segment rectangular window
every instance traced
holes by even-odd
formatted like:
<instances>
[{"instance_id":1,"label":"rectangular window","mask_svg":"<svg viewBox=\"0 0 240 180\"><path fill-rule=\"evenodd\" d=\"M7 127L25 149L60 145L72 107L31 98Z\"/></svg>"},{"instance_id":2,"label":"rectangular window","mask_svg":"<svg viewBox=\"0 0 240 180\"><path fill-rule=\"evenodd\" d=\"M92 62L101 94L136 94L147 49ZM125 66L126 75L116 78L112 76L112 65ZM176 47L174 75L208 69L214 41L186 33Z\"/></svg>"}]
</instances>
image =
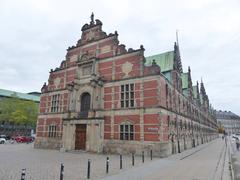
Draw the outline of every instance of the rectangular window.
<instances>
[{"instance_id":1,"label":"rectangular window","mask_svg":"<svg viewBox=\"0 0 240 180\"><path fill-rule=\"evenodd\" d=\"M123 124L121 125L120 126L120 140L134 140L134 130L133 125L129 124Z\"/></svg>"},{"instance_id":2,"label":"rectangular window","mask_svg":"<svg viewBox=\"0 0 240 180\"><path fill-rule=\"evenodd\" d=\"M57 137L57 126L55 125L49 125L48 128L48 137L53 138Z\"/></svg>"},{"instance_id":3,"label":"rectangular window","mask_svg":"<svg viewBox=\"0 0 240 180\"><path fill-rule=\"evenodd\" d=\"M127 84L125 85L121 85L121 90L120 94L121 100L120 98L121 103L121 107L123 108L134 107L134 84Z\"/></svg>"},{"instance_id":4,"label":"rectangular window","mask_svg":"<svg viewBox=\"0 0 240 180\"><path fill-rule=\"evenodd\" d=\"M60 104L60 94L56 94L52 96L51 107L51 112L59 112L60 110L60 106L59 108Z\"/></svg>"}]
</instances>

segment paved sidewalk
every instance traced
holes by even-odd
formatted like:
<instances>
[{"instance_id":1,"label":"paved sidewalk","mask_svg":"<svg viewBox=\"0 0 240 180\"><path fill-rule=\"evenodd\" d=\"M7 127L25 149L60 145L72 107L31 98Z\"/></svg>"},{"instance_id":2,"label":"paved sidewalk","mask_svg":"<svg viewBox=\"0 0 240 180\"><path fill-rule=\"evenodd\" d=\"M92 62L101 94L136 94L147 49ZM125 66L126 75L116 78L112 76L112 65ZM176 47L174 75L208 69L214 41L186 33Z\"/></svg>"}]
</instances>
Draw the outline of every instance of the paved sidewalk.
<instances>
[{"instance_id":1,"label":"paved sidewalk","mask_svg":"<svg viewBox=\"0 0 240 180\"><path fill-rule=\"evenodd\" d=\"M197 147L169 157L167 158L161 159L143 166L127 170L117 175L106 177L101 180L162 180L206 180L230 180L231 178L229 168L228 155L228 151L226 147L225 142L220 139L217 139L213 141L206 144L201 145Z\"/></svg>"},{"instance_id":2,"label":"paved sidewalk","mask_svg":"<svg viewBox=\"0 0 240 180\"><path fill-rule=\"evenodd\" d=\"M234 176L235 180L240 180L240 151L237 151L236 147L236 143L234 138L233 140L231 137L230 145L231 143L230 150L232 163Z\"/></svg>"}]
</instances>

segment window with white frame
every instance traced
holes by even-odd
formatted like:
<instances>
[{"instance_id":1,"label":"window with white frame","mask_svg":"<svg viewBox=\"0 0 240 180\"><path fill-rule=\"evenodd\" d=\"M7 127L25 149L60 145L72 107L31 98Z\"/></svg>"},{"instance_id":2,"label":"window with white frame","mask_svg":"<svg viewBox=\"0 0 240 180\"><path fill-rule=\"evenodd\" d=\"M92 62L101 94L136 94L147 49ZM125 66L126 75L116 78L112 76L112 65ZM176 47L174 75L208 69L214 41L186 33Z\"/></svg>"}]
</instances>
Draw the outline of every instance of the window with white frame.
<instances>
[{"instance_id":1,"label":"window with white frame","mask_svg":"<svg viewBox=\"0 0 240 180\"><path fill-rule=\"evenodd\" d=\"M59 108L60 104L60 94L56 94L52 96L51 107L51 112L59 112L60 110L60 106Z\"/></svg>"},{"instance_id":2,"label":"window with white frame","mask_svg":"<svg viewBox=\"0 0 240 180\"><path fill-rule=\"evenodd\" d=\"M57 126L53 124L51 125L49 125L48 128L48 137L53 138L57 137Z\"/></svg>"},{"instance_id":3,"label":"window with white frame","mask_svg":"<svg viewBox=\"0 0 240 180\"><path fill-rule=\"evenodd\" d=\"M120 140L134 140L134 128L133 124L129 123L130 122L126 122L120 125Z\"/></svg>"},{"instance_id":4,"label":"window with white frame","mask_svg":"<svg viewBox=\"0 0 240 180\"><path fill-rule=\"evenodd\" d=\"M132 83L133 84L129 84L121 85L120 97L121 101L121 107L123 108L134 107L134 84Z\"/></svg>"}]
</instances>

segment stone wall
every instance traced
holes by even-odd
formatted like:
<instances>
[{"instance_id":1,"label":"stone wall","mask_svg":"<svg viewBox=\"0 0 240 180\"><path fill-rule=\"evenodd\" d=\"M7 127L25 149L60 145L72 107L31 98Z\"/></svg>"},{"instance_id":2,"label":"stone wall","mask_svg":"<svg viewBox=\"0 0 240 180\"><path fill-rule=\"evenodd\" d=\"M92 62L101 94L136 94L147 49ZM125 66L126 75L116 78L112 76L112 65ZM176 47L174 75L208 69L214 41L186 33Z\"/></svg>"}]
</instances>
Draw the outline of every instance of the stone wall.
<instances>
[{"instance_id":1,"label":"stone wall","mask_svg":"<svg viewBox=\"0 0 240 180\"><path fill-rule=\"evenodd\" d=\"M34 144L34 148L49 149L58 149L59 149L59 151L62 146L62 140L58 138L42 138L38 137L37 139L36 137Z\"/></svg>"},{"instance_id":2,"label":"stone wall","mask_svg":"<svg viewBox=\"0 0 240 180\"><path fill-rule=\"evenodd\" d=\"M139 155L141 155L143 150L145 153L145 155L150 155L150 151L152 150L153 154L153 156L160 157L165 157L170 155L171 153L169 146L169 143L159 142L144 142L130 141L112 140L105 140L104 142L103 153L125 154L129 154L133 153Z\"/></svg>"}]
</instances>

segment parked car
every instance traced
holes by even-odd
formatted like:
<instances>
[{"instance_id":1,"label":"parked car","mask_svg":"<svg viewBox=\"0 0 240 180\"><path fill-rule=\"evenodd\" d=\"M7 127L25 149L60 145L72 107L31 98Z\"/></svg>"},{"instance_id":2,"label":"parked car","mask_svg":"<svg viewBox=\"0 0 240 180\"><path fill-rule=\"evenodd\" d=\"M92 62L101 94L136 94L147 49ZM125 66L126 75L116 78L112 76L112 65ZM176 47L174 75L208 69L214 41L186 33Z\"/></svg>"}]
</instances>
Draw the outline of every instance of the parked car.
<instances>
[{"instance_id":1,"label":"parked car","mask_svg":"<svg viewBox=\"0 0 240 180\"><path fill-rule=\"evenodd\" d=\"M10 140L10 136L5 135L1 134L0 137L0 138L4 138L6 140Z\"/></svg>"},{"instance_id":2,"label":"parked car","mask_svg":"<svg viewBox=\"0 0 240 180\"><path fill-rule=\"evenodd\" d=\"M5 144L6 143L6 139L4 138L0 138L0 144Z\"/></svg>"},{"instance_id":3,"label":"parked car","mask_svg":"<svg viewBox=\"0 0 240 180\"><path fill-rule=\"evenodd\" d=\"M233 136L236 138L240 139L240 134L238 133L237 133Z\"/></svg>"},{"instance_id":4,"label":"parked car","mask_svg":"<svg viewBox=\"0 0 240 180\"><path fill-rule=\"evenodd\" d=\"M22 136L18 136L14 138L17 143L29 143L33 142L34 139L32 137Z\"/></svg>"}]
</instances>

